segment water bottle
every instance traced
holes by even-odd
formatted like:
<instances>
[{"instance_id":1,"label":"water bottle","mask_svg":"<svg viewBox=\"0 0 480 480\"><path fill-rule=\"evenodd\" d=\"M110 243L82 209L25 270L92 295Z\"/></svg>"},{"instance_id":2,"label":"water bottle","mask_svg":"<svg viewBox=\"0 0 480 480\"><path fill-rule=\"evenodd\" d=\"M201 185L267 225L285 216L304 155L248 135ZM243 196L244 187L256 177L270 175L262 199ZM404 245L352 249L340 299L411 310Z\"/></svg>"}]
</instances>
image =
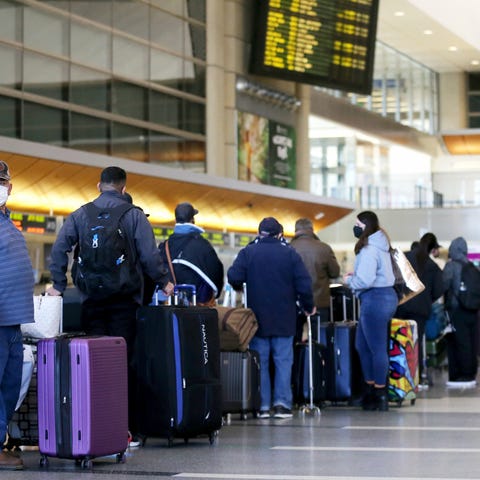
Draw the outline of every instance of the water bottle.
<instances>
[{"instance_id":1,"label":"water bottle","mask_svg":"<svg viewBox=\"0 0 480 480\"><path fill-rule=\"evenodd\" d=\"M467 289L465 283L462 281L461 281L459 290L461 291L459 292L465 292Z\"/></svg>"}]
</instances>

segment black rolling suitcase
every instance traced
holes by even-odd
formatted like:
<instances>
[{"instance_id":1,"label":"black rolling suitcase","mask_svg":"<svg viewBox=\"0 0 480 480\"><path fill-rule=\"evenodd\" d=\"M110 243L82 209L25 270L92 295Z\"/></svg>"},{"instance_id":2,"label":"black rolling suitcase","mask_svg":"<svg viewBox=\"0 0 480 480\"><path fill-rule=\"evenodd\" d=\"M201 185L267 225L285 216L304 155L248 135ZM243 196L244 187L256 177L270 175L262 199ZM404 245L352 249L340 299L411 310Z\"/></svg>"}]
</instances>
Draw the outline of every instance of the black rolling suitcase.
<instances>
[{"instance_id":1,"label":"black rolling suitcase","mask_svg":"<svg viewBox=\"0 0 480 480\"><path fill-rule=\"evenodd\" d=\"M309 373L310 366L309 363L309 343L304 342L295 344L294 351L294 360L292 372L292 386L294 403L301 405L309 402L310 396ZM312 361L313 403L318 404L326 399L326 370L325 366L326 352L326 347L316 341L312 341Z\"/></svg>"},{"instance_id":2,"label":"black rolling suitcase","mask_svg":"<svg viewBox=\"0 0 480 480\"><path fill-rule=\"evenodd\" d=\"M252 413L255 417L261 406L260 387L260 361L258 352L252 350L248 350L244 352L228 351L221 351L221 358L222 404L222 414L240 413L242 419L246 419L248 413Z\"/></svg>"},{"instance_id":3,"label":"black rolling suitcase","mask_svg":"<svg viewBox=\"0 0 480 480\"><path fill-rule=\"evenodd\" d=\"M139 309L137 317L137 336L135 362L138 379L138 416L139 434L144 437L162 437L168 439L168 444L172 445L174 437L186 440L201 435L208 435L211 445L215 442L218 431L222 424L222 389L220 379L220 347L217 312L213 308L190 306L147 306ZM176 299L184 293L177 288L175 294Z\"/></svg>"}]
</instances>

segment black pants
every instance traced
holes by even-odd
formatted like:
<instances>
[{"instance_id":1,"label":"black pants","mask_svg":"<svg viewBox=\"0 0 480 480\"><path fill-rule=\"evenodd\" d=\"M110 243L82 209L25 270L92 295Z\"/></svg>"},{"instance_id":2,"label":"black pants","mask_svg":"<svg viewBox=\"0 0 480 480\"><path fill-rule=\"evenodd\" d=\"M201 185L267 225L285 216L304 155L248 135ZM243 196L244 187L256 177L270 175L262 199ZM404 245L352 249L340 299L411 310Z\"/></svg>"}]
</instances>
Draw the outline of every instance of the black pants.
<instances>
[{"instance_id":1,"label":"black pants","mask_svg":"<svg viewBox=\"0 0 480 480\"><path fill-rule=\"evenodd\" d=\"M136 372L132 364L136 334L136 316L139 305L131 299L123 298L111 298L105 301L96 301L88 299L82 304L82 327L87 334L98 335L118 336L124 338L127 346L128 364L128 404L129 428L133 433L137 433L137 414L136 399L137 391Z\"/></svg>"},{"instance_id":2,"label":"black pants","mask_svg":"<svg viewBox=\"0 0 480 480\"><path fill-rule=\"evenodd\" d=\"M448 311L450 319L455 331L447 336L449 380L453 381L458 380L472 380L476 378L478 368L477 349L478 324L477 319L477 312L468 311L460 308L456 308Z\"/></svg>"}]
</instances>

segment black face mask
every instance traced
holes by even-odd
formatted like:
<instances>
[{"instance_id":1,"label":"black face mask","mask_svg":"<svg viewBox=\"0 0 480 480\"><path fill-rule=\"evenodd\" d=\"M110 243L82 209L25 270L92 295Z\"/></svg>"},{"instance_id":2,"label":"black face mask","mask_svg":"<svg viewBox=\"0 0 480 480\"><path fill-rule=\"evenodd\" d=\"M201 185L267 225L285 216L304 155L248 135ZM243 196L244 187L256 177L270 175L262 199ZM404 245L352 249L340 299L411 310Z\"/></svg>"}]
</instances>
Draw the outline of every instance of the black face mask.
<instances>
[{"instance_id":1,"label":"black face mask","mask_svg":"<svg viewBox=\"0 0 480 480\"><path fill-rule=\"evenodd\" d=\"M353 228L353 233L356 238L359 238L363 232L363 229L359 226L355 225Z\"/></svg>"}]
</instances>

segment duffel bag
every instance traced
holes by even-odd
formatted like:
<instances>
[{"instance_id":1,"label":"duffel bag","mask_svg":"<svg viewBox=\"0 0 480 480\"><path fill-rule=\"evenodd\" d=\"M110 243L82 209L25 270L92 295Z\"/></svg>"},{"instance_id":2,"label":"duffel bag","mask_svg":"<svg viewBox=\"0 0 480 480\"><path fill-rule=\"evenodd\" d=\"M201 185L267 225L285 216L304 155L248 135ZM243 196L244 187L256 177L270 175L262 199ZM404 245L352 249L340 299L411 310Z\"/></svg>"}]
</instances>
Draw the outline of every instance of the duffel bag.
<instances>
[{"instance_id":1,"label":"duffel bag","mask_svg":"<svg viewBox=\"0 0 480 480\"><path fill-rule=\"evenodd\" d=\"M220 348L224 351L246 351L249 343L255 334L258 328L258 323L254 312L249 308L243 308L216 306L215 308L218 313L220 336Z\"/></svg>"}]
</instances>

